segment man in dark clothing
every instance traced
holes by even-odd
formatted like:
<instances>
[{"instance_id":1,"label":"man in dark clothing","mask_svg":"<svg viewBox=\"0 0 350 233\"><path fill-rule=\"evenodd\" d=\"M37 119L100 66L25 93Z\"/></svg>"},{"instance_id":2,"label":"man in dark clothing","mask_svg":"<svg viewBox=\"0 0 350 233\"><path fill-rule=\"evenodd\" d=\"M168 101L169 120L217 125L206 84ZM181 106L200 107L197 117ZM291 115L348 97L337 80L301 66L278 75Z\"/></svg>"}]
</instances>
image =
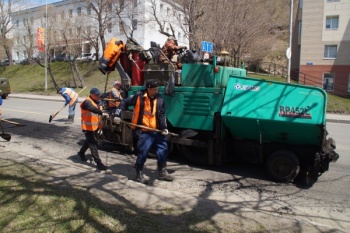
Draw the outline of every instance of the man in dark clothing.
<instances>
[{"instance_id":1,"label":"man in dark clothing","mask_svg":"<svg viewBox=\"0 0 350 233\"><path fill-rule=\"evenodd\" d=\"M154 80L149 80L146 84L146 90L139 91L138 93L123 100L120 105L120 111L124 111L130 106L134 106L132 122L134 124L145 126L151 129L148 130L134 127L133 126L134 132L138 137L137 150L137 158L135 166L136 168L136 181L145 184L149 182L144 178L142 170L148 154L153 145L157 151L157 153L159 180L173 181L174 177L168 174L166 167L168 148L165 136L168 134L165 112L165 105L163 97L158 92L158 82ZM162 130L162 133L153 131L152 129ZM119 110L116 115L120 114Z\"/></svg>"},{"instance_id":2,"label":"man in dark clothing","mask_svg":"<svg viewBox=\"0 0 350 233\"><path fill-rule=\"evenodd\" d=\"M90 91L90 96L86 98L86 100L80 105L81 109L81 126L86 138L83 145L78 154L82 161L87 161L85 154L86 151L89 147L93 158L97 165L97 168L101 170L106 170L107 168L102 162L99 156L98 152L97 141L95 136L98 131L102 129L101 121L101 117L108 117L108 114L102 112L102 107L100 99L100 91L96 88L92 88Z\"/></svg>"}]
</instances>

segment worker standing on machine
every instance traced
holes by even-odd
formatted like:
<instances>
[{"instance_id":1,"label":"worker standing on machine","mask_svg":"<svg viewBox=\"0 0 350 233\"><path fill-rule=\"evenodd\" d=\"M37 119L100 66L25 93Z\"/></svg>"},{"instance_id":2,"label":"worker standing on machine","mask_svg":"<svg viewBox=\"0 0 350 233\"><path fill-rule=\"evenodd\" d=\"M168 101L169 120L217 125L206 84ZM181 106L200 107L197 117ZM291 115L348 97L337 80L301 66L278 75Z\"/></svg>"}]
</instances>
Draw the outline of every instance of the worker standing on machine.
<instances>
[{"instance_id":1,"label":"worker standing on machine","mask_svg":"<svg viewBox=\"0 0 350 233\"><path fill-rule=\"evenodd\" d=\"M113 87L109 94L109 99L110 99L108 103L109 104L109 108L112 109L118 107L123 98L122 96L122 92L121 87L122 86L121 82L117 81L116 80L113 84Z\"/></svg>"},{"instance_id":2,"label":"worker standing on machine","mask_svg":"<svg viewBox=\"0 0 350 233\"><path fill-rule=\"evenodd\" d=\"M178 62L178 57L176 54L176 52L182 49L187 49L187 47L185 46L179 46L178 47L176 38L173 36L169 36L167 40L161 49L163 53L160 53L159 56L159 63L169 63L169 59L175 66L176 71L177 70L182 68L182 64L179 60Z\"/></svg>"},{"instance_id":3,"label":"worker standing on machine","mask_svg":"<svg viewBox=\"0 0 350 233\"><path fill-rule=\"evenodd\" d=\"M130 106L134 106L132 121L133 124L141 125L153 129L157 129L163 131L161 133L150 130L140 129L142 128L133 127L135 135L138 137L137 150L137 157L135 165L136 169L136 181L147 185L148 181L143 177L143 167L150 149L154 146L156 149L158 163L158 180L173 181L174 177L169 174L166 168L168 145L165 137L168 133L165 112L165 105L163 97L158 92L159 83L155 80L148 80L146 84L146 90L142 90L135 94L123 100L120 105L120 109L117 109L116 116L120 116L121 112L125 110Z\"/></svg>"},{"instance_id":4,"label":"worker standing on machine","mask_svg":"<svg viewBox=\"0 0 350 233\"><path fill-rule=\"evenodd\" d=\"M108 117L108 114L102 112L102 107L100 99L100 91L96 88L92 88L90 91L90 96L86 98L86 100L80 104L81 110L81 126L86 138L84 142L82 147L78 153L78 155L83 162L87 161L85 154L86 151L89 147L91 152L92 157L96 163L98 169L102 170L106 170L108 168L102 162L99 156L97 144L98 144L97 140L95 136L102 127L102 122L101 117Z\"/></svg>"}]
</instances>

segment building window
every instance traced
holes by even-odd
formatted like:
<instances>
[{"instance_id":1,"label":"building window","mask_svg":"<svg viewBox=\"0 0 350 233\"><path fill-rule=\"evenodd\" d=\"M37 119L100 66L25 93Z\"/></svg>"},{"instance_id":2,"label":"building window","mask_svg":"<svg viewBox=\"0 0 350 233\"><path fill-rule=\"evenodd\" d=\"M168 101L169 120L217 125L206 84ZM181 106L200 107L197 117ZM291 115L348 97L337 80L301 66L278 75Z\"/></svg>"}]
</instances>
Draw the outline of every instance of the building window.
<instances>
[{"instance_id":1,"label":"building window","mask_svg":"<svg viewBox=\"0 0 350 233\"><path fill-rule=\"evenodd\" d=\"M347 91L349 94L350 90L350 74L349 72L348 83L348 87Z\"/></svg>"},{"instance_id":2,"label":"building window","mask_svg":"<svg viewBox=\"0 0 350 233\"><path fill-rule=\"evenodd\" d=\"M298 31L301 36L302 30L302 20L298 20Z\"/></svg>"},{"instance_id":3,"label":"building window","mask_svg":"<svg viewBox=\"0 0 350 233\"><path fill-rule=\"evenodd\" d=\"M167 8L167 15L171 14L170 13L170 8Z\"/></svg>"},{"instance_id":4,"label":"building window","mask_svg":"<svg viewBox=\"0 0 350 233\"><path fill-rule=\"evenodd\" d=\"M181 38L181 33L179 31L178 34L177 39L180 40Z\"/></svg>"},{"instance_id":5,"label":"building window","mask_svg":"<svg viewBox=\"0 0 350 233\"><path fill-rule=\"evenodd\" d=\"M110 33L112 32L112 25L110 22L107 26L107 30L109 34Z\"/></svg>"},{"instance_id":6,"label":"building window","mask_svg":"<svg viewBox=\"0 0 350 233\"><path fill-rule=\"evenodd\" d=\"M65 13L63 9L61 12L61 19L63 20L65 17Z\"/></svg>"},{"instance_id":7,"label":"building window","mask_svg":"<svg viewBox=\"0 0 350 233\"><path fill-rule=\"evenodd\" d=\"M77 10L77 15L80 16L81 16L81 7L78 7Z\"/></svg>"},{"instance_id":8,"label":"building window","mask_svg":"<svg viewBox=\"0 0 350 233\"><path fill-rule=\"evenodd\" d=\"M136 30L137 30L137 26L138 22L135 18L133 21L133 29Z\"/></svg>"},{"instance_id":9,"label":"building window","mask_svg":"<svg viewBox=\"0 0 350 233\"><path fill-rule=\"evenodd\" d=\"M327 91L333 91L334 89L334 73L324 73L323 76L323 89Z\"/></svg>"},{"instance_id":10,"label":"building window","mask_svg":"<svg viewBox=\"0 0 350 233\"><path fill-rule=\"evenodd\" d=\"M19 20L17 18L16 22L16 26L19 27Z\"/></svg>"},{"instance_id":11,"label":"building window","mask_svg":"<svg viewBox=\"0 0 350 233\"><path fill-rule=\"evenodd\" d=\"M69 17L72 17L73 15L73 10L71 8L69 11Z\"/></svg>"},{"instance_id":12,"label":"building window","mask_svg":"<svg viewBox=\"0 0 350 233\"><path fill-rule=\"evenodd\" d=\"M326 29L338 29L339 16L327 16L326 19Z\"/></svg>"},{"instance_id":13,"label":"building window","mask_svg":"<svg viewBox=\"0 0 350 233\"><path fill-rule=\"evenodd\" d=\"M89 7L91 6L87 7L87 15L91 15L91 7Z\"/></svg>"},{"instance_id":14,"label":"building window","mask_svg":"<svg viewBox=\"0 0 350 233\"><path fill-rule=\"evenodd\" d=\"M163 11L163 4L160 4L160 11Z\"/></svg>"},{"instance_id":15,"label":"building window","mask_svg":"<svg viewBox=\"0 0 350 233\"><path fill-rule=\"evenodd\" d=\"M324 56L324 58L336 58L337 56L337 45L325 45Z\"/></svg>"}]
</instances>

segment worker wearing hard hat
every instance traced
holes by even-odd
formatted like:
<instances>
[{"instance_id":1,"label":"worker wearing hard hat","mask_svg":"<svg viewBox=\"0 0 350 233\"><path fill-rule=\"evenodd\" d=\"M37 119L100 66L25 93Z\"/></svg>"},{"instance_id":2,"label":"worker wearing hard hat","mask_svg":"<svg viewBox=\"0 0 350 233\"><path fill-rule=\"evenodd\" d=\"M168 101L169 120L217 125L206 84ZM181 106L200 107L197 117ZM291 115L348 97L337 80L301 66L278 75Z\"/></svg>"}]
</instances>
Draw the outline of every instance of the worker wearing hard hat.
<instances>
[{"instance_id":1,"label":"worker wearing hard hat","mask_svg":"<svg viewBox=\"0 0 350 233\"><path fill-rule=\"evenodd\" d=\"M109 99L110 99L108 103L109 104L109 108L114 108L118 107L120 103L123 98L122 96L122 92L121 88L122 86L121 82L117 81L116 80L113 84L113 87L109 94Z\"/></svg>"}]
</instances>

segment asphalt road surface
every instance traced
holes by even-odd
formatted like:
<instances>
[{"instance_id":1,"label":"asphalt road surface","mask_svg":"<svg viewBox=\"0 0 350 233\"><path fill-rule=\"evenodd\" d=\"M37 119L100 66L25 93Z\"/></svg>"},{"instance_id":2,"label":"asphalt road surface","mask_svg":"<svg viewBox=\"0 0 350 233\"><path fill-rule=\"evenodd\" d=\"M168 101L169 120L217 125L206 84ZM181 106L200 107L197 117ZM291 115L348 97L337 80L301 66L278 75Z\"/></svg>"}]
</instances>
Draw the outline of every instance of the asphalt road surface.
<instances>
[{"instance_id":1,"label":"asphalt road surface","mask_svg":"<svg viewBox=\"0 0 350 233\"><path fill-rule=\"evenodd\" d=\"M284 184L272 182L267 178L263 169L257 165L245 164L230 164L219 167L212 167L189 165L178 156L171 157L168 166L169 170L177 179L173 182L162 182L157 180L155 172L157 162L153 159L147 159L145 173L150 179L151 186L164 190L182 193L186 195L211 201L218 211L250 209L262 214L277 215L311 224L315 232L323 232L329 230L336 232L350 232L350 226L350 138L350 124L327 123L329 134L337 141L337 148L340 158L336 163L331 163L329 171L323 174L313 186L308 188L302 187L297 184ZM6 142L0 141L0 146L4 147L22 154L28 154L39 157L52 158L65 164L73 164L81 167L93 165L81 164L76 157L76 152L80 149L81 143L84 138L80 128L80 110L77 104L75 124L64 124L68 114L67 107L49 124L49 115L56 112L63 106L63 102L58 102L10 98L5 100L1 108L3 112L2 118L21 123L27 126L19 127L3 122L4 130L12 135L12 141ZM120 148L109 145L102 149L100 155L102 159L109 167L112 173L130 180L134 179L135 173L133 166L135 155L125 153Z\"/></svg>"}]
</instances>

